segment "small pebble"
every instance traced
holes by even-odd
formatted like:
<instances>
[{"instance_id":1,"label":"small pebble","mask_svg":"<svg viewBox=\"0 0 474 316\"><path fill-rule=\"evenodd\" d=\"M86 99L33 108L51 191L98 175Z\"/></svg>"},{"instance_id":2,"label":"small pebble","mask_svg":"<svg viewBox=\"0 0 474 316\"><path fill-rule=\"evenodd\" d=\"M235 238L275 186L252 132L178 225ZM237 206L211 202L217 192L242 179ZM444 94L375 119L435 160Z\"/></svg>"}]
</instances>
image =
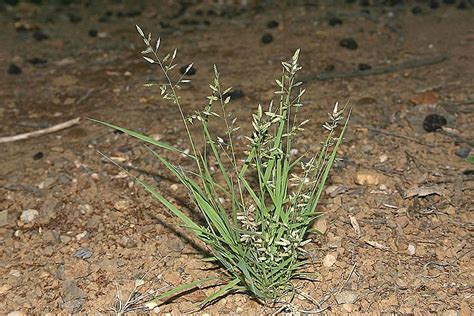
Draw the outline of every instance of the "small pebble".
<instances>
[{"instance_id":1,"label":"small pebble","mask_svg":"<svg viewBox=\"0 0 474 316\"><path fill-rule=\"evenodd\" d=\"M134 240L126 236L123 236L119 241L119 243L122 247L127 248L133 248L137 246L137 242Z\"/></svg>"},{"instance_id":2,"label":"small pebble","mask_svg":"<svg viewBox=\"0 0 474 316\"><path fill-rule=\"evenodd\" d=\"M463 147L459 149L458 149L455 154L459 157L463 158L467 158L469 155L471 151L471 148L467 147Z\"/></svg>"},{"instance_id":3,"label":"small pebble","mask_svg":"<svg viewBox=\"0 0 474 316\"><path fill-rule=\"evenodd\" d=\"M352 38L343 38L339 43L340 46L346 48L350 50L354 50L358 48L358 45L356 41Z\"/></svg>"},{"instance_id":4,"label":"small pebble","mask_svg":"<svg viewBox=\"0 0 474 316\"><path fill-rule=\"evenodd\" d=\"M447 124L447 121L445 117L437 114L431 114L426 116L423 122L423 127L426 132L433 132L441 129L442 127L443 126Z\"/></svg>"},{"instance_id":5,"label":"small pebble","mask_svg":"<svg viewBox=\"0 0 474 316\"><path fill-rule=\"evenodd\" d=\"M34 219L38 216L39 212L36 210L32 209L28 209L24 211L23 211L20 217L20 220L25 223L29 223L34 221Z\"/></svg>"},{"instance_id":6,"label":"small pebble","mask_svg":"<svg viewBox=\"0 0 474 316\"><path fill-rule=\"evenodd\" d=\"M36 57L32 58L27 61L33 65L44 65L48 62L46 61L48 60L40 58Z\"/></svg>"},{"instance_id":7,"label":"small pebble","mask_svg":"<svg viewBox=\"0 0 474 316\"><path fill-rule=\"evenodd\" d=\"M328 268L334 265L335 262L336 264L337 258L337 253L335 254L327 254L323 260L323 266Z\"/></svg>"},{"instance_id":8,"label":"small pebble","mask_svg":"<svg viewBox=\"0 0 474 316\"><path fill-rule=\"evenodd\" d=\"M180 73L184 75L191 76L196 74L196 69L193 65L186 73L186 69L187 69L189 65L185 65L180 68Z\"/></svg>"},{"instance_id":9,"label":"small pebble","mask_svg":"<svg viewBox=\"0 0 474 316\"><path fill-rule=\"evenodd\" d=\"M358 296L357 292L348 290L344 290L335 295L336 302L339 304L351 303L349 304L356 303Z\"/></svg>"},{"instance_id":10,"label":"small pebble","mask_svg":"<svg viewBox=\"0 0 474 316\"><path fill-rule=\"evenodd\" d=\"M87 259L91 257L93 253L92 252L90 249L86 248L81 248L79 249L73 253L73 257L75 257L81 259Z\"/></svg>"},{"instance_id":11,"label":"small pebble","mask_svg":"<svg viewBox=\"0 0 474 316\"><path fill-rule=\"evenodd\" d=\"M422 11L421 7L417 6L416 6L411 9L413 10L411 10L414 15L418 15L422 13Z\"/></svg>"},{"instance_id":12,"label":"small pebble","mask_svg":"<svg viewBox=\"0 0 474 316\"><path fill-rule=\"evenodd\" d=\"M380 182L380 177L376 172L366 171L357 172L354 182L359 185L378 185Z\"/></svg>"},{"instance_id":13,"label":"small pebble","mask_svg":"<svg viewBox=\"0 0 474 316\"><path fill-rule=\"evenodd\" d=\"M33 38L38 41L41 41L49 39L50 37L42 31L40 30L38 30L33 33Z\"/></svg>"},{"instance_id":14,"label":"small pebble","mask_svg":"<svg viewBox=\"0 0 474 316\"><path fill-rule=\"evenodd\" d=\"M16 310L16 311L9 312L7 315L8 316L27 316L27 312L26 314L25 312Z\"/></svg>"},{"instance_id":15,"label":"small pebble","mask_svg":"<svg viewBox=\"0 0 474 316\"><path fill-rule=\"evenodd\" d=\"M373 68L370 65L362 63L361 62L358 66L358 69L362 71L369 70Z\"/></svg>"},{"instance_id":16,"label":"small pebble","mask_svg":"<svg viewBox=\"0 0 474 316\"><path fill-rule=\"evenodd\" d=\"M85 231L81 233L80 233L75 236L76 240L79 241L86 237L86 236L88 233L89 232Z\"/></svg>"},{"instance_id":17,"label":"small pebble","mask_svg":"<svg viewBox=\"0 0 474 316\"><path fill-rule=\"evenodd\" d=\"M33 159L35 160L39 160L43 158L44 154L41 152L37 152L34 156L33 154Z\"/></svg>"},{"instance_id":18,"label":"small pebble","mask_svg":"<svg viewBox=\"0 0 474 316\"><path fill-rule=\"evenodd\" d=\"M127 210L130 206L130 202L126 200L120 200L114 203L114 208L118 211L123 211Z\"/></svg>"},{"instance_id":19,"label":"small pebble","mask_svg":"<svg viewBox=\"0 0 474 316\"><path fill-rule=\"evenodd\" d=\"M97 37L98 33L98 31L94 29L92 29L88 31L88 35L91 37Z\"/></svg>"},{"instance_id":20,"label":"small pebble","mask_svg":"<svg viewBox=\"0 0 474 316\"><path fill-rule=\"evenodd\" d=\"M415 245L411 244L409 244L407 250L408 254L412 256L415 255L416 251L416 249Z\"/></svg>"},{"instance_id":21,"label":"small pebble","mask_svg":"<svg viewBox=\"0 0 474 316\"><path fill-rule=\"evenodd\" d=\"M241 90L237 89L229 92L223 95L223 97L224 101L227 97L230 97L232 101L235 100L237 100L244 97L245 95L245 93Z\"/></svg>"},{"instance_id":22,"label":"small pebble","mask_svg":"<svg viewBox=\"0 0 474 316\"><path fill-rule=\"evenodd\" d=\"M273 37L272 35L267 33L262 36L261 41L262 43L267 44L271 43L273 41Z\"/></svg>"},{"instance_id":23,"label":"small pebble","mask_svg":"<svg viewBox=\"0 0 474 316\"><path fill-rule=\"evenodd\" d=\"M343 21L339 18L335 17L331 17L328 22L329 25L331 26L342 25Z\"/></svg>"},{"instance_id":24,"label":"small pebble","mask_svg":"<svg viewBox=\"0 0 474 316\"><path fill-rule=\"evenodd\" d=\"M21 74L22 73L22 69L18 66L15 64L10 64L8 70L8 74L15 75Z\"/></svg>"},{"instance_id":25,"label":"small pebble","mask_svg":"<svg viewBox=\"0 0 474 316\"><path fill-rule=\"evenodd\" d=\"M272 28L277 28L279 26L279 22L278 22L274 20L270 21L267 24L267 28L274 29Z\"/></svg>"}]
</instances>

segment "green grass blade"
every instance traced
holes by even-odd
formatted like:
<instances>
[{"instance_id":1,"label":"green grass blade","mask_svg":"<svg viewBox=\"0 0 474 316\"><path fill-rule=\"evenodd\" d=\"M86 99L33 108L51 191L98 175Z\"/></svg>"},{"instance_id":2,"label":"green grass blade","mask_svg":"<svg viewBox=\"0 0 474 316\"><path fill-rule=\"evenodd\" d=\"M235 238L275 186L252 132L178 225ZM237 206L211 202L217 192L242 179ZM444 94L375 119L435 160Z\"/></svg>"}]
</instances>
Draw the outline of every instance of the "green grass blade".
<instances>
[{"instance_id":1,"label":"green grass blade","mask_svg":"<svg viewBox=\"0 0 474 316\"><path fill-rule=\"evenodd\" d=\"M191 158L195 159L195 157L184 152L184 150L175 147L163 142L157 141L154 139L150 137L134 131L127 129L121 127L113 124L98 120L90 118L88 119L92 121L109 127L120 131L130 136L140 140L158 147L166 149L172 151L177 152Z\"/></svg>"},{"instance_id":2,"label":"green grass blade","mask_svg":"<svg viewBox=\"0 0 474 316\"><path fill-rule=\"evenodd\" d=\"M313 194L309 203L308 204L309 207L308 212L309 216L314 213L318 203L325 184L327 178L332 167L332 165L336 157L337 151L339 147L342 142L344 134L348 124L350 116L352 110L349 110L348 116L342 129L339 135L338 140L334 146L332 152L328 161L325 166L325 168L321 178L318 184L317 191Z\"/></svg>"},{"instance_id":3,"label":"green grass blade","mask_svg":"<svg viewBox=\"0 0 474 316\"><path fill-rule=\"evenodd\" d=\"M210 302L213 301L218 298L225 295L226 294L230 291L233 290L240 281L240 279L236 278L224 286L222 287L217 291L206 298L201 304L201 306L205 306L206 305Z\"/></svg>"},{"instance_id":4,"label":"green grass blade","mask_svg":"<svg viewBox=\"0 0 474 316\"><path fill-rule=\"evenodd\" d=\"M155 302L156 304L160 303L158 301L171 297L174 295L187 290L194 288L203 284L210 281L216 280L219 278L213 277L203 279L199 280L186 284L183 284L172 289L164 293L163 293L156 297L152 300L149 302Z\"/></svg>"}]
</instances>

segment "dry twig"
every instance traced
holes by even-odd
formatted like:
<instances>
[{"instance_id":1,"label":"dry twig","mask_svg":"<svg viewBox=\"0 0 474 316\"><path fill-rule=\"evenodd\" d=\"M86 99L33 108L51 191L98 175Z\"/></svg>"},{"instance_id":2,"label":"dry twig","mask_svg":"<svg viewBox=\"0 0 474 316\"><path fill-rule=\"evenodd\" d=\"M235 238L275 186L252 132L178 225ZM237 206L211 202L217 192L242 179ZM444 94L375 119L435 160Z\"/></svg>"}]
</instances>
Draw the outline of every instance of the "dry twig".
<instances>
[{"instance_id":1,"label":"dry twig","mask_svg":"<svg viewBox=\"0 0 474 316\"><path fill-rule=\"evenodd\" d=\"M27 139L40 136L47 134L56 132L73 126L78 124L80 120L80 118L77 118L70 120L50 127L32 132L25 133L12 136L0 137L0 143L14 142L15 141Z\"/></svg>"}]
</instances>

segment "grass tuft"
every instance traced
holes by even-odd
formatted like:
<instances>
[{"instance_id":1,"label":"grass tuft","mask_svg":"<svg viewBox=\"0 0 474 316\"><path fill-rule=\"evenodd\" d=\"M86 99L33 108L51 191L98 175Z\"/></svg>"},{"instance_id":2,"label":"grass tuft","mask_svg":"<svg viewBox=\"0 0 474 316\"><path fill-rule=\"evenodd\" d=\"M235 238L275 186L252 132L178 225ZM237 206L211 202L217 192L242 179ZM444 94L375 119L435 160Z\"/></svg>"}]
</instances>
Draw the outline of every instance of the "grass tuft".
<instances>
[{"instance_id":1,"label":"grass tuft","mask_svg":"<svg viewBox=\"0 0 474 316\"><path fill-rule=\"evenodd\" d=\"M304 246L312 241L307 237L312 221L318 216L317 207L326 180L336 157L336 152L342 141L349 115L344 118L345 108L339 109L337 102L323 127L327 130L327 136L319 153L312 157L294 157L292 149L294 139L309 120L301 120L297 117L305 91L296 77L301 67L298 62L300 50L296 51L289 61L282 62L282 72L276 83L278 89L275 93L277 100L264 109L261 105L252 116L253 133L247 138L249 143L245 158L239 160L234 143L235 135L239 128L228 110L229 98L223 98L232 88L223 88L220 83L220 74L216 66L205 109L185 117L178 92L181 84L189 81L184 75L173 80L170 71L176 67L177 50L162 55L160 38L153 43L151 34L146 35L138 25L138 32L146 45L142 53L144 60L162 71L167 82L158 84L161 96L175 105L179 112L188 137L191 152L185 155L196 165L193 172L183 170L156 151L156 147L179 154L185 151L136 132L108 123L97 121L150 144L149 150L184 186L204 218L204 223L198 222L188 216L144 180L135 179L170 211L207 246L211 260L218 262L223 270L224 285L202 302L203 306L231 292L245 292L267 305L291 301L296 291L292 280L307 277L303 269L308 262ZM153 299L157 302L182 290L198 286L212 279L204 279L187 285L182 285ZM226 134L221 137L214 135L209 129L209 122L213 119L222 120ZM196 135L191 135L190 124L199 124L206 144L201 150L196 144ZM208 163L214 160L216 169Z\"/></svg>"}]
</instances>

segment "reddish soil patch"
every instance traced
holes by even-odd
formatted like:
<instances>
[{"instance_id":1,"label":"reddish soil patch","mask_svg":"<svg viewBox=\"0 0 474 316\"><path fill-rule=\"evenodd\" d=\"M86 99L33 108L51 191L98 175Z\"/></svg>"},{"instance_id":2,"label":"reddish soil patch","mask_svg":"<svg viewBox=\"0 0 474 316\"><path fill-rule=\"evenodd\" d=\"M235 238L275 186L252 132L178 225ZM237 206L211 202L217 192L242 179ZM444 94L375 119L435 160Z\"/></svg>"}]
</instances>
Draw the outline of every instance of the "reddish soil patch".
<instances>
[{"instance_id":1,"label":"reddish soil patch","mask_svg":"<svg viewBox=\"0 0 474 316\"><path fill-rule=\"evenodd\" d=\"M187 146L178 111L160 98L158 90L143 87L143 83L161 77L140 58L141 43L134 24L161 36L164 49L179 48L180 67L194 61L196 70L192 83L181 90L187 114L203 107L214 62L220 67L224 84L240 89L245 95L231 104L242 125L242 136L251 132L251 114L259 103L266 104L275 90L274 79L280 72L280 61L288 59L296 48L302 48L303 75L364 71L442 55L448 58L438 63L376 75L308 81L305 85L307 90L303 114L313 121L295 146L301 151L318 147L323 132L321 125L336 100L354 106L350 127L325 195L320 207L327 215L315 225L325 233L307 246L317 281L297 284L303 296L294 301L294 309L333 314L359 312L417 314L470 315L473 304L473 166L463 158L473 145L474 13L469 1L459 1L454 5L441 4L436 10L423 3L416 5L343 5L328 1L298 1L293 4L235 5L226 7L193 0L187 5L167 0L160 6L151 1L129 2L94 2L90 5L79 4L38 6L22 3L13 7L0 4L0 43L0 136L6 136L31 131L78 117L100 119L159 136L173 145ZM104 312L113 307L118 291L123 299L132 292L136 280L144 276L145 284L137 289L141 294L147 287L158 291L220 273L202 260L199 245L158 203L115 166L105 163L97 151L120 158L121 163L152 182L184 210L193 213L185 192L138 141L83 119L78 126L42 137L2 144L0 176L0 314L16 311L32 314L68 312ZM241 293L223 298L198 313L214 314L252 314L272 312ZM154 311L177 314L197 311L199 302L215 289L203 288L165 303ZM427 114L439 114L446 119L448 131L427 133L422 126ZM244 139L237 147L245 149Z\"/></svg>"}]
</instances>

